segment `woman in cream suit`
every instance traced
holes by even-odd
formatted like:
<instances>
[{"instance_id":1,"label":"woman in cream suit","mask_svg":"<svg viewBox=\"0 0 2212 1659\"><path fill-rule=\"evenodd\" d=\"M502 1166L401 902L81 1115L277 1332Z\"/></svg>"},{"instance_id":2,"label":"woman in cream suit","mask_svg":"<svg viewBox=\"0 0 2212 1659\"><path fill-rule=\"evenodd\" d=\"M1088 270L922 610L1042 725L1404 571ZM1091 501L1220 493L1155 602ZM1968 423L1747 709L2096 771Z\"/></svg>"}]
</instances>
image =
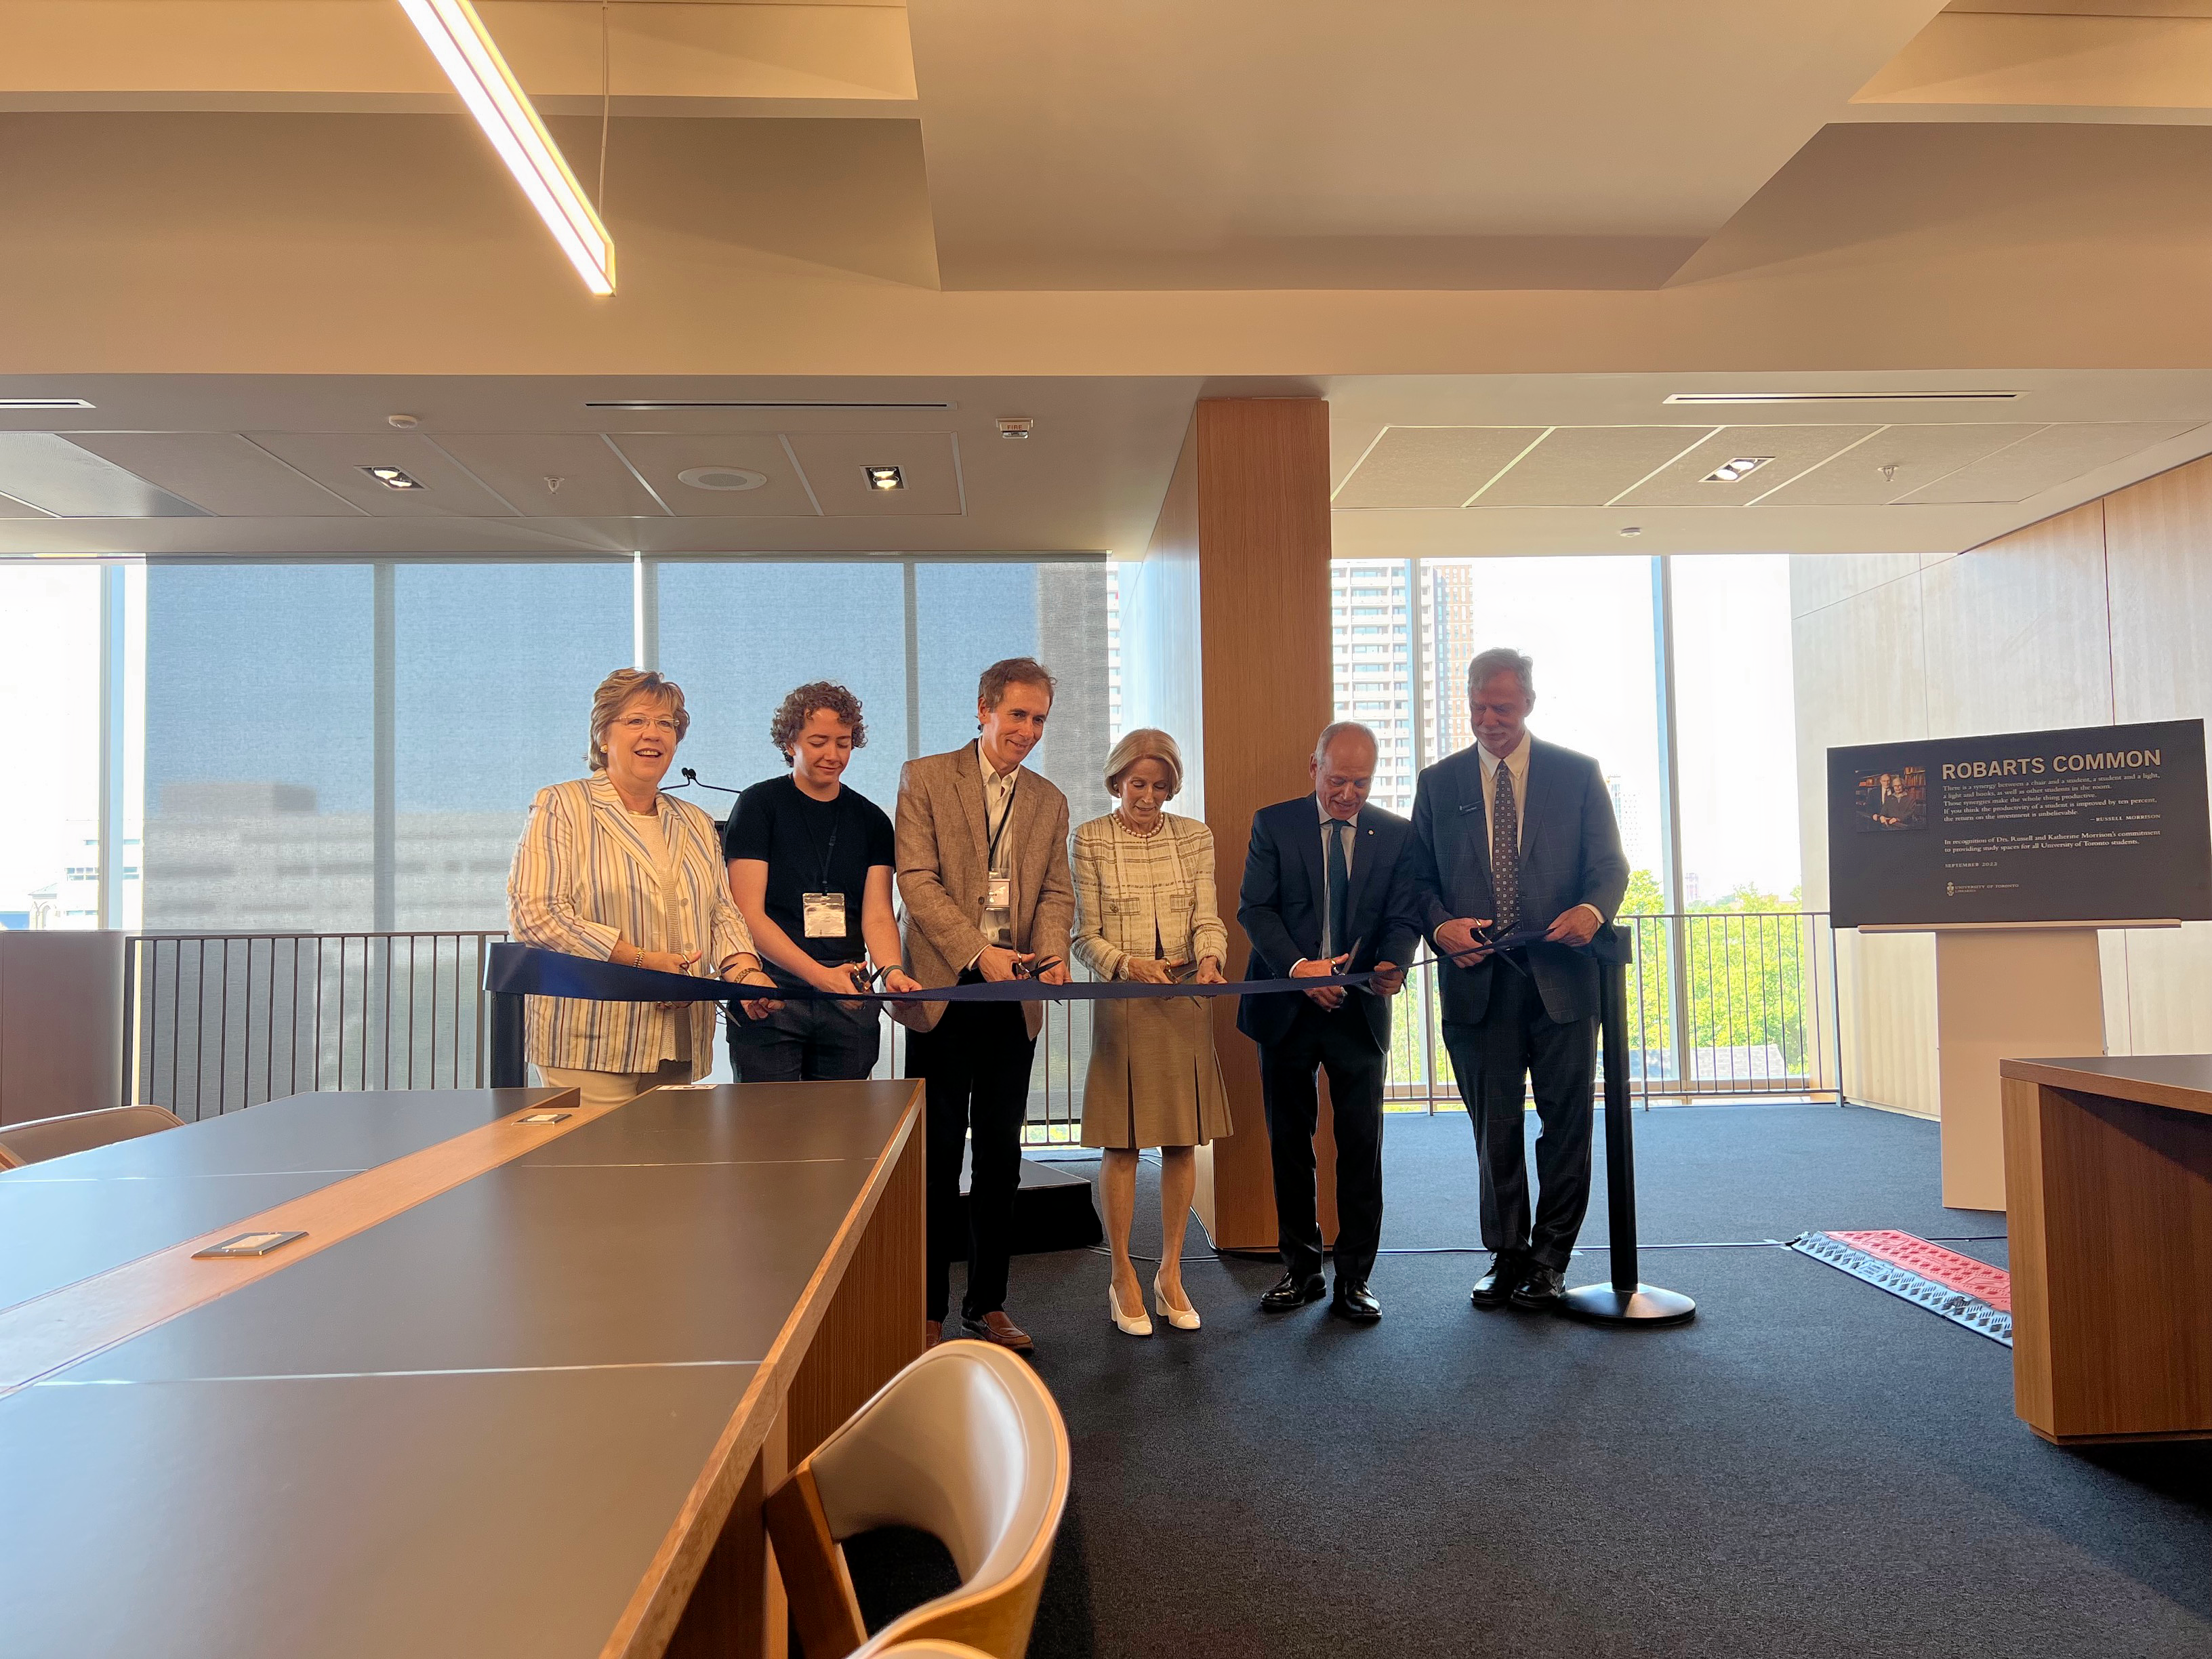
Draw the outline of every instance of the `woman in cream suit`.
<instances>
[{"instance_id":1,"label":"woman in cream suit","mask_svg":"<svg viewBox=\"0 0 2212 1659\"><path fill-rule=\"evenodd\" d=\"M1113 1261L1108 1305L1116 1326L1131 1335L1149 1335L1152 1328L1128 1250L1139 1149L1161 1148L1164 1247L1152 1291L1160 1316L1178 1329L1197 1329L1200 1322L1182 1287L1179 1261L1195 1178L1194 1147L1231 1132L1228 1102L1212 1044L1210 1008L1202 999L1180 997L1095 1002L1092 1052L1085 1086L1082 1142L1103 1149L1102 1188ZM1097 977L1159 983L1222 983L1227 933L1215 907L1213 842L1206 824L1163 811L1181 787L1182 767L1177 744L1165 732L1142 728L1125 734L1109 756L1104 783L1121 803L1116 811L1079 825L1073 834L1073 867L1079 912L1072 951Z\"/></svg>"},{"instance_id":2,"label":"woman in cream suit","mask_svg":"<svg viewBox=\"0 0 2212 1659\"><path fill-rule=\"evenodd\" d=\"M532 804L508 878L509 927L515 939L549 950L674 973L696 974L706 961L726 980L771 986L731 895L713 820L699 807L660 793L659 786L690 723L680 688L655 673L625 668L607 676L594 697L590 720L589 777L543 788ZM578 1088L585 1104L617 1103L663 1084L688 1084L711 1069L716 1003L605 1002L533 996L526 1000L525 1052L552 1086ZM763 1001L745 1005L753 1014L777 1006Z\"/></svg>"}]
</instances>

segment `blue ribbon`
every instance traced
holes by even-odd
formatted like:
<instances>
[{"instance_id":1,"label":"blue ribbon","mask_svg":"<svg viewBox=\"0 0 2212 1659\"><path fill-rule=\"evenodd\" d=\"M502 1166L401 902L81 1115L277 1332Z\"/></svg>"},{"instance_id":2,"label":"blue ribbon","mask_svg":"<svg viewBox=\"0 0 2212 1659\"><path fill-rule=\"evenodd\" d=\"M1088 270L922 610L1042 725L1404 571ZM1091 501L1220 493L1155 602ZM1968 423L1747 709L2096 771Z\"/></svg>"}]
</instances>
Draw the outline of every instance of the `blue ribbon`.
<instances>
[{"instance_id":1,"label":"blue ribbon","mask_svg":"<svg viewBox=\"0 0 2212 1659\"><path fill-rule=\"evenodd\" d=\"M816 1000L873 1003L1085 1001L1297 993L1326 987L1361 988L1374 977L1372 973L1203 984L1183 982L1165 985L1123 981L1049 984L1031 979L931 988L921 993L826 992L809 987L742 985L712 978L669 973L514 944L492 944L488 950L484 988L495 994L542 995L595 1001L713 1002Z\"/></svg>"}]
</instances>

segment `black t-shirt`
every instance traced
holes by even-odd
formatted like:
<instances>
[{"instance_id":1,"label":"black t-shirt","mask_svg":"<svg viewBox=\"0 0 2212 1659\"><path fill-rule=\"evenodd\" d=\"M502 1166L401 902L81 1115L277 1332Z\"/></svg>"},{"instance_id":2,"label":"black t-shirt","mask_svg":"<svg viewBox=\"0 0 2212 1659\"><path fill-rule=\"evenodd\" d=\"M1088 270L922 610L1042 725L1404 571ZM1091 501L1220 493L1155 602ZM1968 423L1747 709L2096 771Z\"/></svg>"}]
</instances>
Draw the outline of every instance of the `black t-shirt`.
<instances>
[{"instance_id":1,"label":"black t-shirt","mask_svg":"<svg viewBox=\"0 0 2212 1659\"><path fill-rule=\"evenodd\" d=\"M862 960L866 954L861 911L868 870L873 866L895 866L895 836L891 821L881 809L848 786L832 801L822 802L805 795L787 774L757 783L743 792L724 834L725 858L761 860L768 864L765 904L768 915L787 936L818 962L830 963ZM808 892L842 893L847 933L842 938L805 937L802 896Z\"/></svg>"}]
</instances>

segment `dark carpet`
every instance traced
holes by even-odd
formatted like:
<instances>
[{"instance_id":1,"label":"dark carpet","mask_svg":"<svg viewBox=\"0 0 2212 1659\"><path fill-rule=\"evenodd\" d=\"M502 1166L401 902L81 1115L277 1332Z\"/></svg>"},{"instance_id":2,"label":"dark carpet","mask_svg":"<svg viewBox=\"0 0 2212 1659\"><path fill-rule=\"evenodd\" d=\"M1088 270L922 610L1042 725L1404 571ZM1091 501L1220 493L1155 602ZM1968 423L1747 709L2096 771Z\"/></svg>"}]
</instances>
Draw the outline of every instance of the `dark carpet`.
<instances>
[{"instance_id":1,"label":"dark carpet","mask_svg":"<svg viewBox=\"0 0 2212 1659\"><path fill-rule=\"evenodd\" d=\"M1037 1366L1062 1404L1074 1445L1074 1492L1030 1649L1035 1656L2193 1656L2212 1652L2212 1449L2191 1443L2064 1452L2039 1441L2012 1415L2008 1350L1775 1243L1808 1228L1898 1227L2002 1262L2002 1217L1942 1208L1933 1125L1856 1108L1665 1108L1636 1116L1643 1237L1644 1278L1698 1297L1698 1321L1676 1330L1614 1332L1467 1305L1479 1267L1470 1139L1464 1116L1392 1117L1386 1137L1387 1249L1372 1281L1387 1317L1370 1330L1304 1312L1264 1316L1254 1304L1276 1271L1267 1261L1213 1260L1194 1224L1185 1277L1206 1328L1133 1340L1107 1322L1103 1257L1086 1251L1017 1260L1010 1310L1038 1339ZM854 1554L876 1620L950 1583L941 1550L876 1540ZM1140 1179L1138 1249L1158 1250L1156 1172ZM1603 1277L1603 1255L1583 1255L1570 1282ZM1584 1243L1604 1240L1601 1191Z\"/></svg>"}]
</instances>

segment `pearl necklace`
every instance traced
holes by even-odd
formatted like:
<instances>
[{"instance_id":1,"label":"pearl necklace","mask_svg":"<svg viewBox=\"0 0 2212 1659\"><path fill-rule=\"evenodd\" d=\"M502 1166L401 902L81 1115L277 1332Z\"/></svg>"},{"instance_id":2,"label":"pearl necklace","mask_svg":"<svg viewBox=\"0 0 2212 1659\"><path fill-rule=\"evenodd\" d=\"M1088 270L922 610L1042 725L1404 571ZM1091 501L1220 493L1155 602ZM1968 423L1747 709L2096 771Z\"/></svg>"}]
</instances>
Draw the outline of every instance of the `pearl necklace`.
<instances>
[{"instance_id":1,"label":"pearl necklace","mask_svg":"<svg viewBox=\"0 0 2212 1659\"><path fill-rule=\"evenodd\" d=\"M1150 830L1138 830L1128 820L1121 810L1117 808L1114 814L1115 818L1127 834L1137 839L1149 839L1158 836L1165 826L1166 819L1164 813Z\"/></svg>"}]
</instances>

